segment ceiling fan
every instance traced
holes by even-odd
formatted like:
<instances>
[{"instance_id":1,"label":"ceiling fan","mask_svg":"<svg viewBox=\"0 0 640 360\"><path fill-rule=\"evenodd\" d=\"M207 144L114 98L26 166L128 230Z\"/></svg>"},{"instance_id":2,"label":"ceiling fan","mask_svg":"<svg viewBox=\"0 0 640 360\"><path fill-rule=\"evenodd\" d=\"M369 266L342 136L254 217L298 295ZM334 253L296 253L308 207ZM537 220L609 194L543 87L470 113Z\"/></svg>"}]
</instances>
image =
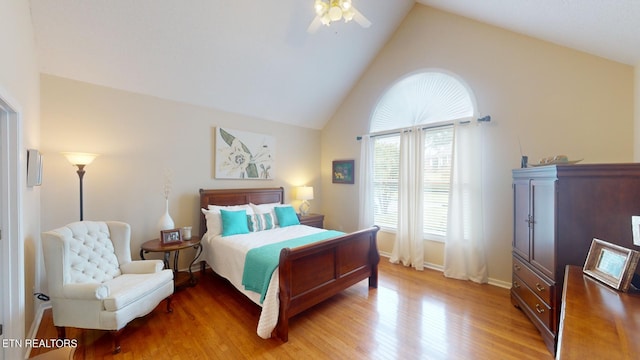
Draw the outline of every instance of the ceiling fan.
<instances>
[{"instance_id":1,"label":"ceiling fan","mask_svg":"<svg viewBox=\"0 0 640 360\"><path fill-rule=\"evenodd\" d=\"M316 16L309 26L307 30L310 33L315 33L321 25L329 26L333 22L343 20L347 22L354 20L364 28L368 28L372 23L354 7L351 0L315 0L314 7Z\"/></svg>"}]
</instances>

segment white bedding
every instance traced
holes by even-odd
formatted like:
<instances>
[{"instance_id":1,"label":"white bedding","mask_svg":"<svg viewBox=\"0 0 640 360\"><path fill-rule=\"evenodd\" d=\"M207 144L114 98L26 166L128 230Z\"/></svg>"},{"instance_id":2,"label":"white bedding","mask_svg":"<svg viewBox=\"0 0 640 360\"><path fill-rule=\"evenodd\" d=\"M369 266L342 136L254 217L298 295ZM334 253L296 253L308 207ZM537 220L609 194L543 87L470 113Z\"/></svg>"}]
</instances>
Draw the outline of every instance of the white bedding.
<instances>
[{"instance_id":1,"label":"white bedding","mask_svg":"<svg viewBox=\"0 0 640 360\"><path fill-rule=\"evenodd\" d=\"M278 321L279 304L278 291L279 293L278 269L274 270L267 292L264 303L260 304L260 294L252 291L245 290L242 281L244 265L246 254L252 248L322 232L327 230L303 225L295 225L270 230L223 237L219 235L213 236L204 236L202 241L203 249L203 257L215 272L229 280L236 288L257 304L263 306L256 333L262 338L269 338Z\"/></svg>"}]
</instances>

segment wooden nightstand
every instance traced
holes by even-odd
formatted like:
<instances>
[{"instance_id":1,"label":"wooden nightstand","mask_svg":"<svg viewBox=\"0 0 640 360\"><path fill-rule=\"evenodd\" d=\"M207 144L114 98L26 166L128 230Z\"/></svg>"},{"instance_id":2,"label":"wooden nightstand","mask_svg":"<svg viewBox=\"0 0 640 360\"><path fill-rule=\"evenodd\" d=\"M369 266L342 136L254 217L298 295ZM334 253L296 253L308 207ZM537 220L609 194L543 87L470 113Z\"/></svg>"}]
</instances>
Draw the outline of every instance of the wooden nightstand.
<instances>
[{"instance_id":1,"label":"wooden nightstand","mask_svg":"<svg viewBox=\"0 0 640 360\"><path fill-rule=\"evenodd\" d=\"M298 219L299 217L300 224L305 225L311 226L319 228L323 228L323 225L324 215L320 214L313 214L311 213L304 216L300 214L298 214Z\"/></svg>"}]
</instances>

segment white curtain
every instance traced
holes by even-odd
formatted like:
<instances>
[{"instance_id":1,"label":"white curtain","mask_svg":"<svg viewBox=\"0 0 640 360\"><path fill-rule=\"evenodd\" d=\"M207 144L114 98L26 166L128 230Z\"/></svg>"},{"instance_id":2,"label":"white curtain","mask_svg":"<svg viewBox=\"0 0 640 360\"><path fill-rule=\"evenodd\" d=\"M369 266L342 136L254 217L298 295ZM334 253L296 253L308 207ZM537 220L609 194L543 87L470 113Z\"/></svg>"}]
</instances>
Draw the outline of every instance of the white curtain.
<instances>
[{"instance_id":1,"label":"white curtain","mask_svg":"<svg viewBox=\"0 0 640 360\"><path fill-rule=\"evenodd\" d=\"M454 133L454 144L451 185L449 207L447 237L445 243L444 276L464 280L471 280L478 283L485 283L489 280L484 245L482 182L483 176L482 172L483 162L482 152L483 144L482 139L483 125L468 124L466 125L456 125Z\"/></svg>"},{"instance_id":2,"label":"white curtain","mask_svg":"<svg viewBox=\"0 0 640 360\"><path fill-rule=\"evenodd\" d=\"M424 262L423 217L423 185L424 131L415 127L412 131L406 131L401 134L400 143L400 156L398 196L398 224L394 246L390 260L393 264L401 262L404 266L411 266L418 270L423 270Z\"/></svg>"},{"instance_id":3,"label":"white curtain","mask_svg":"<svg viewBox=\"0 0 640 360\"><path fill-rule=\"evenodd\" d=\"M362 229L370 227L374 225L373 188L373 171L374 143L369 135L364 135L361 140L361 150L359 176L359 229Z\"/></svg>"}]
</instances>

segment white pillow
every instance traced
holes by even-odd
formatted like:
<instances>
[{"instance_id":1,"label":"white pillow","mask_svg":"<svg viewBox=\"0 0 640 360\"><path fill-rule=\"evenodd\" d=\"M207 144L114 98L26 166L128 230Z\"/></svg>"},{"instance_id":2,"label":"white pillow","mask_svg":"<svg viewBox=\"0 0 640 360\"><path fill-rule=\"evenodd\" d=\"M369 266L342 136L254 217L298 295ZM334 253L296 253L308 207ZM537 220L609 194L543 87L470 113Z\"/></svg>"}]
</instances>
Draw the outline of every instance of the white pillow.
<instances>
[{"instance_id":1,"label":"white pillow","mask_svg":"<svg viewBox=\"0 0 640 360\"><path fill-rule=\"evenodd\" d=\"M273 219L274 219L274 225L278 225L278 222L277 217L275 213L274 208L278 206L285 206L284 204L278 203L257 204L250 203L249 205L252 207L254 213L257 214L271 214Z\"/></svg>"},{"instance_id":2,"label":"white pillow","mask_svg":"<svg viewBox=\"0 0 640 360\"><path fill-rule=\"evenodd\" d=\"M222 234L222 222L220 212L221 208L228 211L234 211L245 210L248 216L254 214L253 208L247 204L243 205L225 206L208 205L208 209L201 209L201 210L205 216L207 227L207 236L216 236Z\"/></svg>"}]
</instances>

